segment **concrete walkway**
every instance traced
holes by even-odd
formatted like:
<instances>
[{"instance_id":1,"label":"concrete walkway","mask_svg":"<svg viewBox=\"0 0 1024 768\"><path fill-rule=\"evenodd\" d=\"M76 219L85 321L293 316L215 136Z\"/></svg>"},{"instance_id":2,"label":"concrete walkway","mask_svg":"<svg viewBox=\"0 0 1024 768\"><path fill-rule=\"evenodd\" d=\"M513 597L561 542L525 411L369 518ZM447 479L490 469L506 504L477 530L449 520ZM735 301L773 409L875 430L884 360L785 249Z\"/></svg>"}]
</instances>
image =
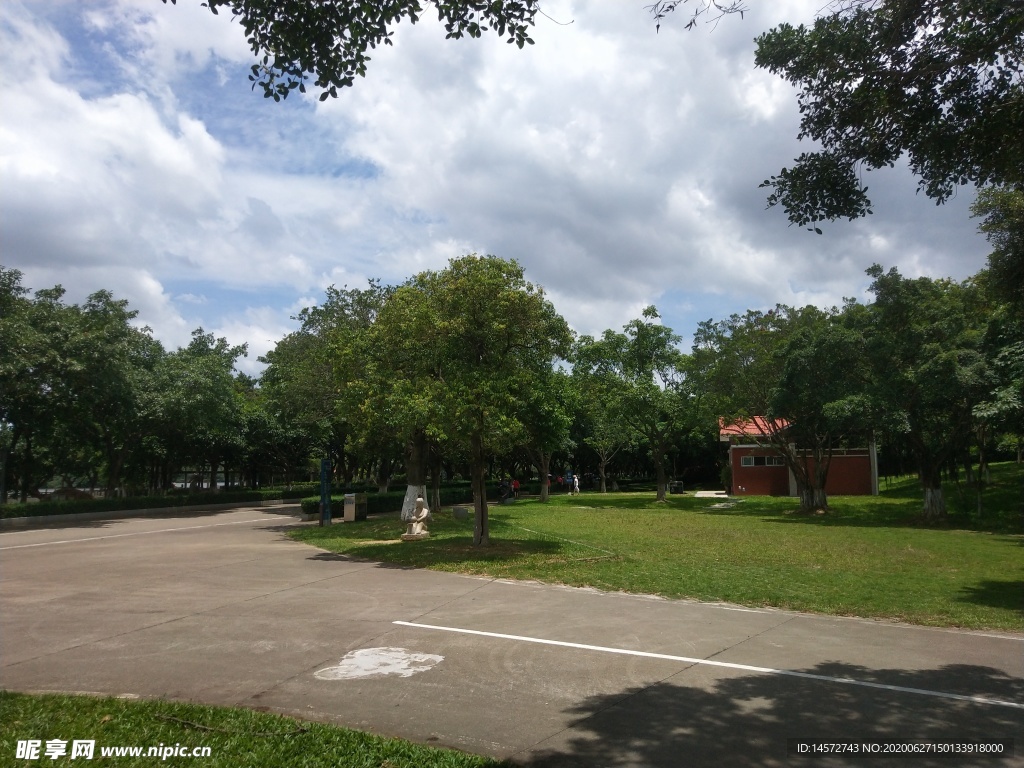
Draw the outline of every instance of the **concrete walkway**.
<instances>
[{"instance_id":1,"label":"concrete walkway","mask_svg":"<svg viewBox=\"0 0 1024 768\"><path fill-rule=\"evenodd\" d=\"M942 741L1017 738L1015 758L926 757L891 760L892 765L1024 765L1024 635L954 631L643 597L454 575L350 560L288 540L284 533L299 522L286 510L252 508L226 512L93 522L0 534L0 687L26 691L77 691L179 699L266 709L498 757L528 766L852 765L859 759L787 757L787 739Z\"/></svg>"}]
</instances>

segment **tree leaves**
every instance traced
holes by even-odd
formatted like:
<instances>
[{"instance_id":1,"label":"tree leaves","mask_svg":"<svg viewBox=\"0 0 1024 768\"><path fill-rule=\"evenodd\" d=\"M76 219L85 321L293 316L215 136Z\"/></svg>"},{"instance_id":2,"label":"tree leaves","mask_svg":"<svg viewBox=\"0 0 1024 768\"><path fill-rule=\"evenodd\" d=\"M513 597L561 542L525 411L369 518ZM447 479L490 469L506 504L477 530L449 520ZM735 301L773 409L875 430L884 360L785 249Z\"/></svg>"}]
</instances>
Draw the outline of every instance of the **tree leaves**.
<instances>
[{"instance_id":1,"label":"tree leaves","mask_svg":"<svg viewBox=\"0 0 1024 768\"><path fill-rule=\"evenodd\" d=\"M295 90L303 93L308 79L320 90L319 101L337 97L339 89L352 86L356 76L364 77L370 57L366 53L381 44L392 45L392 27L404 19L415 25L424 7L418 0L379 0L357 3L350 0L209 0L203 4L215 14L225 6L242 25L251 49L261 61L251 67L250 82L264 90L264 96L279 102ZM477 38L490 29L520 48L533 43L528 34L539 7L539 0L504 0L497 2L482 0L427 0L435 7L448 39Z\"/></svg>"},{"instance_id":2,"label":"tree leaves","mask_svg":"<svg viewBox=\"0 0 1024 768\"><path fill-rule=\"evenodd\" d=\"M817 20L812 28L783 24L757 38L756 65L779 75L799 88L798 104L802 116L799 137L819 142L823 149L799 156L791 166L760 185L771 189L768 206L782 205L791 222L803 226L816 221L859 218L872 212L857 172L891 166L906 153L912 172L919 176L919 189L941 204L962 184L1006 184L1020 188L1024 183L1024 2L1014 0L887 0L876 3L844 2L836 11Z\"/></svg>"}]
</instances>

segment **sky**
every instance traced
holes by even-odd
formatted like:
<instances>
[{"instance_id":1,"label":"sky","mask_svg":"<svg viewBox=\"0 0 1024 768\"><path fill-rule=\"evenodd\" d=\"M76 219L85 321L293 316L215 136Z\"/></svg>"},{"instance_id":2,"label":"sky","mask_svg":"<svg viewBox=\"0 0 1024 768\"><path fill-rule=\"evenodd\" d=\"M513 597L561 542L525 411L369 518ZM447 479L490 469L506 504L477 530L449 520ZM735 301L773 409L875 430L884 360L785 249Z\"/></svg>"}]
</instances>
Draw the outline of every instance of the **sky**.
<instances>
[{"instance_id":1,"label":"sky","mask_svg":"<svg viewBox=\"0 0 1024 768\"><path fill-rule=\"evenodd\" d=\"M988 248L969 212L975 191L964 187L943 207L926 198L905 166L864 174L875 215L823 225L822 236L789 224L782 209L768 209L759 183L814 146L799 142L796 91L780 78L754 68L754 37L782 22L812 23L822 0L750 0L748 13L685 31L686 7L656 28L643 0L549 0L531 35L537 43L521 50L494 35L452 41L429 12L418 25L398 24L391 45L373 51L366 77L326 102L296 93L279 104L250 89L249 68L255 61L239 24L190 0L171 5L155 0L4 0L0 13L0 58L7 76L0 102L0 264L23 271L23 285L34 290L62 284L74 303L103 288L126 300L168 349L186 344L197 326L250 349L238 369L258 375L260 357L297 326L296 313L322 300L327 286L364 287L371 277L393 285L470 252L516 259L578 334L620 328L652 303L687 346L699 322L781 304L833 306L850 297L868 300L866 269L875 262L913 276L967 278L984 266Z\"/></svg>"}]
</instances>

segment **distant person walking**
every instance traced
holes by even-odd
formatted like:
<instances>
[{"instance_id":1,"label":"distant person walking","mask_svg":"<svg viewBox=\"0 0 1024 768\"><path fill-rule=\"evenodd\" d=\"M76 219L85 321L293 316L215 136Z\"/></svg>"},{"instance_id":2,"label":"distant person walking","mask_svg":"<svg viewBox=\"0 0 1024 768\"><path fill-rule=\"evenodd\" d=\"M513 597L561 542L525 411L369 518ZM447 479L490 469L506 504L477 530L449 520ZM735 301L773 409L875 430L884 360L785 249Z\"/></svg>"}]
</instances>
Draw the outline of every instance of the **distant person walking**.
<instances>
[{"instance_id":1,"label":"distant person walking","mask_svg":"<svg viewBox=\"0 0 1024 768\"><path fill-rule=\"evenodd\" d=\"M516 477L512 483L513 496L515 499L519 499L520 489L520 481Z\"/></svg>"},{"instance_id":2,"label":"distant person walking","mask_svg":"<svg viewBox=\"0 0 1024 768\"><path fill-rule=\"evenodd\" d=\"M580 491L579 480L579 476L574 474L573 479L573 489L572 491L573 495L579 495Z\"/></svg>"}]
</instances>

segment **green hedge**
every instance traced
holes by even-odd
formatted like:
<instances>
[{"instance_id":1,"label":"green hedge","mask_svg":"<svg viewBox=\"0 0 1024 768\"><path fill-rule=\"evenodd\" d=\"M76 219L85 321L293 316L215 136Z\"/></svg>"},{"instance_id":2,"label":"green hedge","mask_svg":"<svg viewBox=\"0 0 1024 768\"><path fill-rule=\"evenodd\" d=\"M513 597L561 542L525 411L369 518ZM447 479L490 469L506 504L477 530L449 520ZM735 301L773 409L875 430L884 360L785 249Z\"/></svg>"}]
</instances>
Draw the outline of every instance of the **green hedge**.
<instances>
[{"instance_id":1,"label":"green hedge","mask_svg":"<svg viewBox=\"0 0 1024 768\"><path fill-rule=\"evenodd\" d=\"M215 493L208 491L196 493L174 492L161 496L149 496L40 502L28 504L0 504L0 518L33 517L81 513L170 508L195 505L258 502L277 499L301 500L303 512L317 513L319 509L319 496L309 496L317 484L297 483L291 489L277 488L223 490ZM368 513L373 514L400 511L405 493L404 489L383 494L372 491L367 491ZM441 503L445 506L472 502L472 494L469 483L465 481L448 484L441 488ZM340 516L343 505L343 490L335 486L332 490L332 510ZM488 498L495 499L498 495L497 484L488 484Z\"/></svg>"},{"instance_id":2,"label":"green hedge","mask_svg":"<svg viewBox=\"0 0 1024 768\"><path fill-rule=\"evenodd\" d=\"M46 501L28 504L7 504L0 506L0 517L4 518L45 516L54 515L141 509L171 508L196 505L256 502L277 499L298 499L308 493L307 489L296 488L291 490L273 489L249 490L225 490L218 492L206 492L186 494L170 494L163 496L131 497L59 501Z\"/></svg>"},{"instance_id":3,"label":"green hedge","mask_svg":"<svg viewBox=\"0 0 1024 768\"><path fill-rule=\"evenodd\" d=\"M281 488L267 488L259 489L257 492L261 494L265 500L281 499L290 500L298 500L308 495L311 489L297 485L289 489Z\"/></svg>"}]
</instances>

